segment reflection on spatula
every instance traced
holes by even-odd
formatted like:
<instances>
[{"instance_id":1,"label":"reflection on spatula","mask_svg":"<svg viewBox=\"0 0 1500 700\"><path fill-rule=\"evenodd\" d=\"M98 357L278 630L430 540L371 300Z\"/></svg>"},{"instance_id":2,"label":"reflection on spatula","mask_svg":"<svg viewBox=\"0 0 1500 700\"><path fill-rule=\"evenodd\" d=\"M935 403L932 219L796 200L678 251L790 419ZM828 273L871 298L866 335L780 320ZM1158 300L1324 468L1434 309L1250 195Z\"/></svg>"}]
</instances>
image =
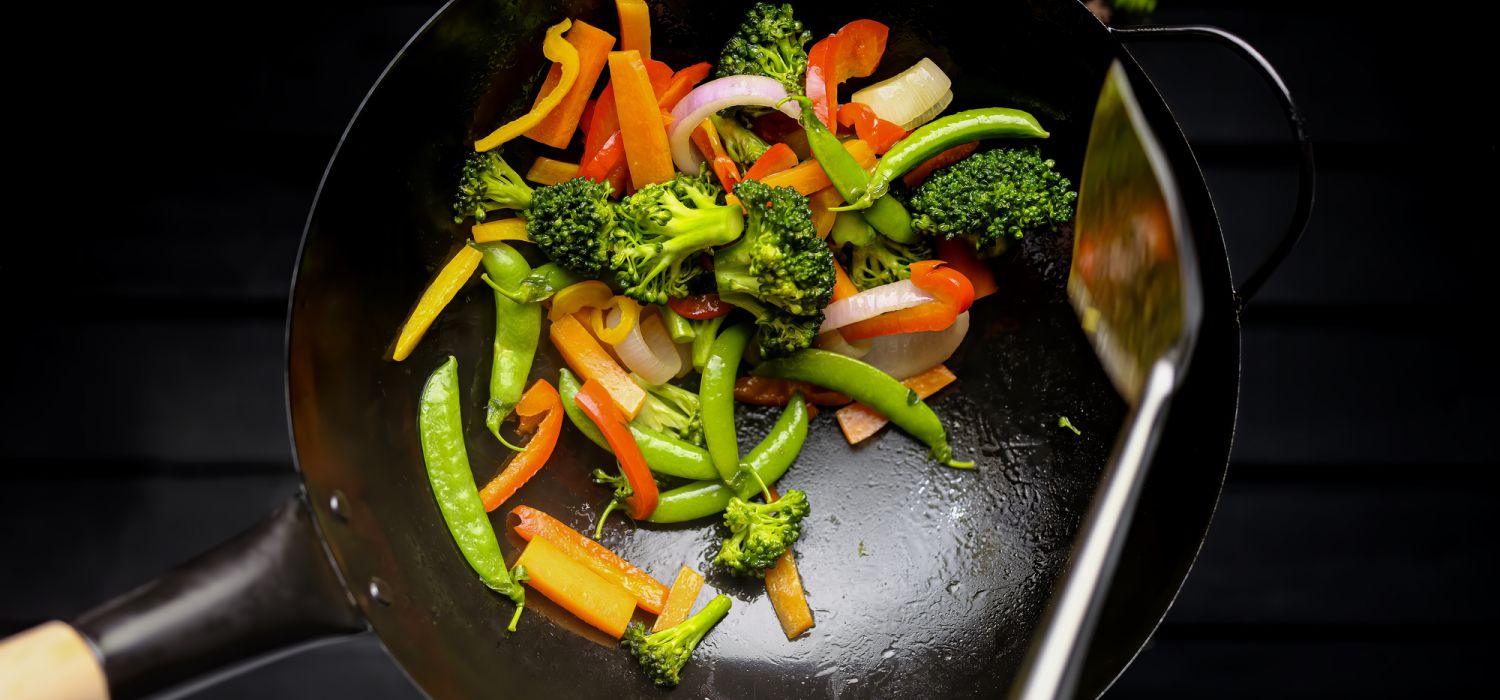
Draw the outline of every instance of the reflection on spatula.
<instances>
[{"instance_id":1,"label":"reflection on spatula","mask_svg":"<svg viewBox=\"0 0 1500 700\"><path fill-rule=\"evenodd\" d=\"M1073 697L1089 641L1108 588L1170 400L1185 371L1201 319L1201 293L1197 265L1175 183L1159 144L1149 129L1119 60L1110 67L1096 107L1081 177L1068 294L1107 375L1132 408L1103 473L1090 510L1082 524L1068 568L1035 637L1011 697L1031 699Z\"/></svg>"}]
</instances>

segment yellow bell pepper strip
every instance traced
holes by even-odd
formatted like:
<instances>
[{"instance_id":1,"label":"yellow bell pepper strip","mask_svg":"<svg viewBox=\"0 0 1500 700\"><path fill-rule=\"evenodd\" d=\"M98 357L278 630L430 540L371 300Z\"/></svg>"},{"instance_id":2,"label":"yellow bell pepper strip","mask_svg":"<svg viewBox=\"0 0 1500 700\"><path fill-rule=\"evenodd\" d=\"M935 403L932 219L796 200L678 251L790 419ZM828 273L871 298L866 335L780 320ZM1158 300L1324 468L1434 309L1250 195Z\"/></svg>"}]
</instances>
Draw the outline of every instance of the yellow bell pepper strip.
<instances>
[{"instance_id":1,"label":"yellow bell pepper strip","mask_svg":"<svg viewBox=\"0 0 1500 700\"><path fill-rule=\"evenodd\" d=\"M836 416L841 429L849 444L856 444L872 436L889 422L887 418L863 403L854 403L838 410ZM956 381L956 377L945 365L939 364L919 374L900 382L914 392L919 399L927 399L939 390Z\"/></svg>"},{"instance_id":2,"label":"yellow bell pepper strip","mask_svg":"<svg viewBox=\"0 0 1500 700\"><path fill-rule=\"evenodd\" d=\"M577 177L580 165L556 160L543 156L535 159L532 165L525 175L526 180L542 185L555 185Z\"/></svg>"},{"instance_id":3,"label":"yellow bell pepper strip","mask_svg":"<svg viewBox=\"0 0 1500 700\"><path fill-rule=\"evenodd\" d=\"M483 256L479 251L465 244L444 266L423 293L401 329L393 351L393 361L403 361L408 357L441 310L450 302L478 268Z\"/></svg>"},{"instance_id":4,"label":"yellow bell pepper strip","mask_svg":"<svg viewBox=\"0 0 1500 700\"><path fill-rule=\"evenodd\" d=\"M553 109L535 126L525 132L525 136L543 144L561 149L566 148L580 125L585 108L607 61L608 54L613 48L616 40L614 36L583 21L575 21L564 39L577 50L579 68L576 80L563 96L559 104ZM563 68L561 63L552 65L538 94L537 104L554 89L561 80Z\"/></svg>"},{"instance_id":5,"label":"yellow bell pepper strip","mask_svg":"<svg viewBox=\"0 0 1500 700\"><path fill-rule=\"evenodd\" d=\"M573 560L583 565L602 578L628 591L634 598L638 606L652 613L663 613L670 602L670 594L666 586L605 547L542 511L523 505L515 508L510 512L520 521L514 528L515 532L528 542L536 538L545 539Z\"/></svg>"},{"instance_id":6,"label":"yellow bell pepper strip","mask_svg":"<svg viewBox=\"0 0 1500 700\"><path fill-rule=\"evenodd\" d=\"M661 111L643 60L637 51L610 52L609 60L611 80L614 91L622 139L631 183L636 189L673 179L675 172Z\"/></svg>"},{"instance_id":7,"label":"yellow bell pepper strip","mask_svg":"<svg viewBox=\"0 0 1500 700\"><path fill-rule=\"evenodd\" d=\"M475 243L507 242L512 241L530 242L526 227L526 220L516 217L475 224L471 228L471 234Z\"/></svg>"},{"instance_id":8,"label":"yellow bell pepper strip","mask_svg":"<svg viewBox=\"0 0 1500 700\"><path fill-rule=\"evenodd\" d=\"M648 518L657 506L659 494L655 481L629 427L629 422L615 405L603 384L594 380L588 380L574 397L575 404L591 420L604 436L620 467L620 471L628 482L631 493L623 499L631 519L642 520Z\"/></svg>"},{"instance_id":9,"label":"yellow bell pepper strip","mask_svg":"<svg viewBox=\"0 0 1500 700\"><path fill-rule=\"evenodd\" d=\"M645 390L635 383L574 316L566 315L552 322L549 331L549 335L554 345L572 370L587 381L596 381L604 387L618 409L631 419L638 414L645 401Z\"/></svg>"},{"instance_id":10,"label":"yellow bell pepper strip","mask_svg":"<svg viewBox=\"0 0 1500 700\"><path fill-rule=\"evenodd\" d=\"M765 582L768 596L787 639L791 640L815 626L812 615L792 552L788 550L775 560L775 564L765 572ZM779 498L774 486L769 488L773 500Z\"/></svg>"},{"instance_id":11,"label":"yellow bell pepper strip","mask_svg":"<svg viewBox=\"0 0 1500 700\"><path fill-rule=\"evenodd\" d=\"M684 564L680 570L666 598L666 602L651 629L653 633L672 627L687 619L704 583L704 576Z\"/></svg>"},{"instance_id":12,"label":"yellow bell pepper strip","mask_svg":"<svg viewBox=\"0 0 1500 700\"><path fill-rule=\"evenodd\" d=\"M579 54L576 48L562 36L572 26L571 20L565 19L547 30L543 45L543 56L561 65L561 75L553 89L535 103L531 111L514 120L503 125L487 136L475 142L474 147L476 151L481 152L492 150L521 135L537 125L562 102L563 98L572 88L580 73Z\"/></svg>"},{"instance_id":13,"label":"yellow bell pepper strip","mask_svg":"<svg viewBox=\"0 0 1500 700\"><path fill-rule=\"evenodd\" d=\"M552 297L548 318L551 322L566 316L570 316L583 308L605 306L615 295L606 284L598 280L587 280L569 286L556 292Z\"/></svg>"},{"instance_id":14,"label":"yellow bell pepper strip","mask_svg":"<svg viewBox=\"0 0 1500 700\"><path fill-rule=\"evenodd\" d=\"M521 452L513 457L504 469L479 491L486 512L492 512L505 502L544 466L555 449L561 430L564 414L559 393L546 379L538 379L521 398L515 409L524 429L532 423L537 431ZM540 423L533 422L540 416Z\"/></svg>"},{"instance_id":15,"label":"yellow bell pepper strip","mask_svg":"<svg viewBox=\"0 0 1500 700\"><path fill-rule=\"evenodd\" d=\"M516 562L525 571L527 584L586 623L618 639L623 635L636 607L636 599L625 589L605 579L571 558L548 539L539 537L531 540Z\"/></svg>"},{"instance_id":16,"label":"yellow bell pepper strip","mask_svg":"<svg viewBox=\"0 0 1500 700\"><path fill-rule=\"evenodd\" d=\"M643 0L615 0L619 18L622 50L637 50L643 59L651 59L651 30L648 4Z\"/></svg>"},{"instance_id":17,"label":"yellow bell pepper strip","mask_svg":"<svg viewBox=\"0 0 1500 700\"><path fill-rule=\"evenodd\" d=\"M640 321L641 305L636 301L628 297L617 295L604 305L595 307L591 316L591 324L594 334L601 342L614 346L624 341ZM613 327L606 327L604 321L604 312L613 308L619 308L621 312L621 319Z\"/></svg>"}]
</instances>

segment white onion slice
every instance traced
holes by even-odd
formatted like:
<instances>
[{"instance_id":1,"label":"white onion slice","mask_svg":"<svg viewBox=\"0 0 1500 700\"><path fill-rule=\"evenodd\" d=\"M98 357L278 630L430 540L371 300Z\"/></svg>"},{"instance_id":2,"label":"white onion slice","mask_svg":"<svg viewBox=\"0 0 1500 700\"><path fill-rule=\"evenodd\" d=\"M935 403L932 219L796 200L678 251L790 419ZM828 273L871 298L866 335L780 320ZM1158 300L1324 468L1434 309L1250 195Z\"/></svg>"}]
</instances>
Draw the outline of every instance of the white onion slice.
<instances>
[{"instance_id":1,"label":"white onion slice","mask_svg":"<svg viewBox=\"0 0 1500 700\"><path fill-rule=\"evenodd\" d=\"M622 341L614 346L624 364L631 370L653 385L662 384L675 377L681 368L680 355L659 317L654 315L643 316ZM619 322L621 313L617 307L610 310L607 325L612 327Z\"/></svg>"},{"instance_id":2,"label":"white onion slice","mask_svg":"<svg viewBox=\"0 0 1500 700\"><path fill-rule=\"evenodd\" d=\"M901 125L903 129L909 132L937 118L945 110L950 106L953 100L953 92L949 90L929 109L921 115L909 122Z\"/></svg>"},{"instance_id":3,"label":"white onion slice","mask_svg":"<svg viewBox=\"0 0 1500 700\"><path fill-rule=\"evenodd\" d=\"M899 380L907 379L948 360L964 339L969 328L969 312L958 314L953 324L944 330L888 335L874 338L869 352L859 359L882 370Z\"/></svg>"},{"instance_id":4,"label":"white onion slice","mask_svg":"<svg viewBox=\"0 0 1500 700\"><path fill-rule=\"evenodd\" d=\"M851 96L850 101L866 104L881 119L903 125L915 122L944 99L945 94L950 94L951 80L933 61L924 57L913 66L890 78L857 91Z\"/></svg>"},{"instance_id":5,"label":"white onion slice","mask_svg":"<svg viewBox=\"0 0 1500 700\"><path fill-rule=\"evenodd\" d=\"M866 339L854 342L847 341L841 332L835 331L818 334L815 340L815 346L822 349L841 354L857 359L861 358L870 351L873 341L872 339Z\"/></svg>"},{"instance_id":6,"label":"white onion slice","mask_svg":"<svg viewBox=\"0 0 1500 700\"><path fill-rule=\"evenodd\" d=\"M825 308L825 318L819 332L824 333L875 317L888 312L909 308L935 300L933 296L922 290L908 279L872 288L832 303Z\"/></svg>"},{"instance_id":7,"label":"white onion slice","mask_svg":"<svg viewBox=\"0 0 1500 700\"><path fill-rule=\"evenodd\" d=\"M672 123L669 138L673 160L678 169L690 175L698 175L703 158L691 144L692 133L710 115L726 108L737 106L752 106L775 107L777 102L788 96L780 81L762 76L737 75L724 77L702 84L683 97L671 111ZM800 107L796 101L788 101L777 109L795 119L801 115Z\"/></svg>"}]
</instances>

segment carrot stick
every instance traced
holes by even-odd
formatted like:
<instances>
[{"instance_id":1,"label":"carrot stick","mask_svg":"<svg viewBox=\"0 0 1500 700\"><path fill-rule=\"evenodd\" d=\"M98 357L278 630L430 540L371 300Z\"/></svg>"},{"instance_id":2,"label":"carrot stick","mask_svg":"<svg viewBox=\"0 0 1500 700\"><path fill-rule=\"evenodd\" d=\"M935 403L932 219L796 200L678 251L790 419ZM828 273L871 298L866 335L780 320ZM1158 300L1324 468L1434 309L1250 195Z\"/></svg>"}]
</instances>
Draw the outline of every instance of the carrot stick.
<instances>
[{"instance_id":1,"label":"carrot stick","mask_svg":"<svg viewBox=\"0 0 1500 700\"><path fill-rule=\"evenodd\" d=\"M643 0L616 0L622 39L622 50L637 50L643 58L649 59L651 55L651 30L648 4Z\"/></svg>"},{"instance_id":2,"label":"carrot stick","mask_svg":"<svg viewBox=\"0 0 1500 700\"><path fill-rule=\"evenodd\" d=\"M645 393L610 356L593 336L571 315L564 315L551 323L549 333L552 342L573 371L585 379L598 381L606 390L614 402L627 417L633 419L645 402Z\"/></svg>"},{"instance_id":3,"label":"carrot stick","mask_svg":"<svg viewBox=\"0 0 1500 700\"><path fill-rule=\"evenodd\" d=\"M554 185L578 177L579 165L551 159L541 155L535 160L525 176L527 180L543 185Z\"/></svg>"},{"instance_id":4,"label":"carrot stick","mask_svg":"<svg viewBox=\"0 0 1500 700\"><path fill-rule=\"evenodd\" d=\"M794 167L767 176L762 181L765 185L793 187L799 194L806 196L832 186L827 174L815 159L808 159ZM868 145L857 139L845 141L844 147L852 155L861 166L868 170L876 165L876 157ZM736 202L739 201L731 195L725 201Z\"/></svg>"},{"instance_id":5,"label":"carrot stick","mask_svg":"<svg viewBox=\"0 0 1500 700\"><path fill-rule=\"evenodd\" d=\"M528 585L590 625L618 639L622 636L634 612L636 600L623 588L604 579L582 564L575 561L547 539L536 538L530 541L516 562L516 566L524 568Z\"/></svg>"},{"instance_id":6,"label":"carrot stick","mask_svg":"<svg viewBox=\"0 0 1500 700\"><path fill-rule=\"evenodd\" d=\"M503 470L480 490L480 497L487 513L493 511L505 502L544 466L553 452L561 431L563 414L560 396L552 385L544 379L538 379L522 396L516 406L516 413L523 422L532 421L543 414L536 433L526 445L523 451L512 458Z\"/></svg>"},{"instance_id":7,"label":"carrot stick","mask_svg":"<svg viewBox=\"0 0 1500 700\"><path fill-rule=\"evenodd\" d=\"M674 171L665 129L645 64L638 51L618 51L609 53L610 72L631 181L635 188L672 179Z\"/></svg>"},{"instance_id":8,"label":"carrot stick","mask_svg":"<svg viewBox=\"0 0 1500 700\"><path fill-rule=\"evenodd\" d=\"M667 596L666 601L652 628L653 633L672 627L686 620L704 584L703 576L685 564L680 570Z\"/></svg>"},{"instance_id":9,"label":"carrot stick","mask_svg":"<svg viewBox=\"0 0 1500 700\"><path fill-rule=\"evenodd\" d=\"M538 537L546 540L568 557L581 564L603 579L627 591L641 608L654 613L663 613L670 600L669 592L666 586L603 546L543 512L524 505L514 508L512 512L520 521L513 529L523 538L530 541Z\"/></svg>"},{"instance_id":10,"label":"carrot stick","mask_svg":"<svg viewBox=\"0 0 1500 700\"><path fill-rule=\"evenodd\" d=\"M793 639L815 626L812 614L800 578L792 552L788 550L778 558L773 566L767 570L765 577L767 592L788 641ZM769 491L773 499L780 498L774 487L770 487Z\"/></svg>"},{"instance_id":11,"label":"carrot stick","mask_svg":"<svg viewBox=\"0 0 1500 700\"><path fill-rule=\"evenodd\" d=\"M555 148L566 148L580 124L581 116L608 59L608 54L615 44L615 36L581 21L575 21L564 38L578 51L579 73L571 88L564 95L561 102L535 126L524 133L527 137ZM562 65L554 64L548 74L538 95L538 103L561 78Z\"/></svg>"},{"instance_id":12,"label":"carrot stick","mask_svg":"<svg viewBox=\"0 0 1500 700\"><path fill-rule=\"evenodd\" d=\"M837 212L829 210L833 207L838 206L844 203L844 197L833 187L828 187L814 193L808 197L813 224L817 235L822 238L826 238L835 222Z\"/></svg>"},{"instance_id":13,"label":"carrot stick","mask_svg":"<svg viewBox=\"0 0 1500 700\"><path fill-rule=\"evenodd\" d=\"M766 176L789 169L797 165L798 161L797 157L790 147L783 143L777 143L769 148L765 153L752 164L745 174L745 179L764 180Z\"/></svg>"},{"instance_id":14,"label":"carrot stick","mask_svg":"<svg viewBox=\"0 0 1500 700\"><path fill-rule=\"evenodd\" d=\"M829 302L840 300L855 295L859 291L840 264L835 258L834 262L835 274L835 282Z\"/></svg>"},{"instance_id":15,"label":"carrot stick","mask_svg":"<svg viewBox=\"0 0 1500 700\"><path fill-rule=\"evenodd\" d=\"M465 245L444 266L422 294L400 331L393 353L393 360L400 362L407 358L440 312L450 302L478 268L482 255L478 250Z\"/></svg>"},{"instance_id":16,"label":"carrot stick","mask_svg":"<svg viewBox=\"0 0 1500 700\"><path fill-rule=\"evenodd\" d=\"M526 222L523 218L513 217L476 224L471 227L471 234L475 243L484 243L500 241L530 241L526 227Z\"/></svg>"},{"instance_id":17,"label":"carrot stick","mask_svg":"<svg viewBox=\"0 0 1500 700\"><path fill-rule=\"evenodd\" d=\"M887 423L888 419L863 403L855 403L838 410L836 414L838 421L847 441L851 444L855 444L871 436ZM944 365L940 364L901 382L911 390L921 399L925 399L956 380L956 376Z\"/></svg>"}]
</instances>

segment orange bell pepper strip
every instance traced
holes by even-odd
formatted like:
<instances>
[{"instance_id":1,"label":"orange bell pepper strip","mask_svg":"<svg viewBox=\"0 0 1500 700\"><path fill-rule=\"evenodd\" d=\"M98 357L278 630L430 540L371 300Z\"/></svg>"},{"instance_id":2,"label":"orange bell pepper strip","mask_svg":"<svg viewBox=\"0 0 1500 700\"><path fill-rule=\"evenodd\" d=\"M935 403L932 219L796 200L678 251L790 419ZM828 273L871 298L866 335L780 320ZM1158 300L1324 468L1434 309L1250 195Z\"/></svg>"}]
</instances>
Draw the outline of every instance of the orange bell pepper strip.
<instances>
[{"instance_id":1,"label":"orange bell pepper strip","mask_svg":"<svg viewBox=\"0 0 1500 700\"><path fill-rule=\"evenodd\" d=\"M813 103L817 116L833 133L837 134L837 126L833 118L837 107L837 86L850 78L869 76L874 72L884 51L889 31L887 25L871 20L863 19L845 24L837 33L817 42L809 51L805 86L807 95Z\"/></svg>"},{"instance_id":2,"label":"orange bell pepper strip","mask_svg":"<svg viewBox=\"0 0 1500 700\"><path fill-rule=\"evenodd\" d=\"M481 262L482 255L478 250L466 245L457 252L443 267L422 294L400 331L394 347L392 359L399 362L408 357L437 316L471 278Z\"/></svg>"},{"instance_id":3,"label":"orange bell pepper strip","mask_svg":"<svg viewBox=\"0 0 1500 700\"><path fill-rule=\"evenodd\" d=\"M789 169L768 175L762 181L765 185L792 187L800 194L807 196L832 186L827 174L815 159L808 159ZM844 147L862 167L868 170L876 165L876 157L869 145L857 138L844 142ZM727 202L739 202L731 195L725 198Z\"/></svg>"},{"instance_id":4,"label":"orange bell pepper strip","mask_svg":"<svg viewBox=\"0 0 1500 700\"><path fill-rule=\"evenodd\" d=\"M652 627L652 633L672 627L686 620L704 584L703 576L685 564L680 570L666 598L666 602Z\"/></svg>"},{"instance_id":5,"label":"orange bell pepper strip","mask_svg":"<svg viewBox=\"0 0 1500 700\"><path fill-rule=\"evenodd\" d=\"M539 379L522 396L515 409L522 422L523 427L541 417L539 423L535 423L536 433L527 443L523 451L513 457L503 470L480 490L480 497L487 513L493 511L505 502L544 466L554 450L561 431L563 414L560 396L554 387L544 379Z\"/></svg>"},{"instance_id":6,"label":"orange bell pepper strip","mask_svg":"<svg viewBox=\"0 0 1500 700\"><path fill-rule=\"evenodd\" d=\"M519 241L530 242L529 236L526 229L526 220L513 217L476 224L471 227L471 234L475 243L485 243L501 241Z\"/></svg>"},{"instance_id":7,"label":"orange bell pepper strip","mask_svg":"<svg viewBox=\"0 0 1500 700\"><path fill-rule=\"evenodd\" d=\"M525 137L555 148L566 148L579 126L587 103L597 83L616 40L614 36L583 21L575 21L564 39L578 51L578 75L559 103L534 126L525 132ZM559 62L550 69L538 94L537 104L554 89L561 79L562 66Z\"/></svg>"},{"instance_id":8,"label":"orange bell pepper strip","mask_svg":"<svg viewBox=\"0 0 1500 700\"><path fill-rule=\"evenodd\" d=\"M793 555L790 549L779 557L771 568L766 571L765 580L768 596L786 637L790 641L815 626L813 618ZM773 499L780 497L773 486L768 489Z\"/></svg>"},{"instance_id":9,"label":"orange bell pepper strip","mask_svg":"<svg viewBox=\"0 0 1500 700\"><path fill-rule=\"evenodd\" d=\"M638 606L652 613L663 613L670 601L669 590L665 585L603 546L542 511L523 505L512 509L511 514L517 517L519 522L513 529L525 540L544 539L568 556L602 578L628 591Z\"/></svg>"},{"instance_id":10,"label":"orange bell pepper strip","mask_svg":"<svg viewBox=\"0 0 1500 700\"><path fill-rule=\"evenodd\" d=\"M999 289L993 271L988 264L978 258L973 245L965 240L939 238L936 247L937 257L945 262L953 269L964 275L972 284L976 300L994 293Z\"/></svg>"},{"instance_id":11,"label":"orange bell pepper strip","mask_svg":"<svg viewBox=\"0 0 1500 700\"><path fill-rule=\"evenodd\" d=\"M692 138L694 144L713 169L721 185L726 192L731 192L741 179L737 164L729 157L720 137L711 120L705 119L693 133Z\"/></svg>"},{"instance_id":12,"label":"orange bell pepper strip","mask_svg":"<svg viewBox=\"0 0 1500 700\"><path fill-rule=\"evenodd\" d=\"M974 298L974 288L965 276L955 270L946 267L942 260L929 260L912 263L909 267L913 284L937 298L933 301L909 308L891 312L841 328L845 339L851 342L885 335L946 329L952 324L958 315L969 308Z\"/></svg>"},{"instance_id":13,"label":"orange bell pepper strip","mask_svg":"<svg viewBox=\"0 0 1500 700\"><path fill-rule=\"evenodd\" d=\"M815 231L820 238L826 238L831 231L837 217L838 212L831 209L844 204L844 198L833 186L818 191L808 196L810 211Z\"/></svg>"},{"instance_id":14,"label":"orange bell pepper strip","mask_svg":"<svg viewBox=\"0 0 1500 700\"><path fill-rule=\"evenodd\" d=\"M853 127L857 136L868 143L876 154L884 154L894 144L907 136L908 132L896 124L879 118L868 106L860 103L847 103L838 107L837 116L839 124Z\"/></svg>"},{"instance_id":15,"label":"orange bell pepper strip","mask_svg":"<svg viewBox=\"0 0 1500 700\"><path fill-rule=\"evenodd\" d=\"M887 418L865 404L854 403L838 410L836 416L841 429L849 444L857 444L873 435L889 422ZM927 399L939 390L954 382L957 378L945 365L939 364L919 374L902 381L902 384L909 388L921 399Z\"/></svg>"},{"instance_id":16,"label":"orange bell pepper strip","mask_svg":"<svg viewBox=\"0 0 1500 700\"><path fill-rule=\"evenodd\" d=\"M859 291L842 267L842 265L835 259L834 263L835 273L835 281L829 303L853 296L859 292Z\"/></svg>"},{"instance_id":17,"label":"orange bell pepper strip","mask_svg":"<svg viewBox=\"0 0 1500 700\"><path fill-rule=\"evenodd\" d=\"M543 44L543 55L561 66L559 79L552 89L537 101L530 112L501 126L487 136L475 142L474 147L476 151L481 152L492 150L534 128L562 102L563 98L572 88L580 72L579 55L577 49L561 36L572 26L571 20L565 20L548 28Z\"/></svg>"},{"instance_id":18,"label":"orange bell pepper strip","mask_svg":"<svg viewBox=\"0 0 1500 700\"><path fill-rule=\"evenodd\" d=\"M675 168L672 161L666 131L644 62L638 51L616 51L609 54L610 72L631 184L638 189L647 185L669 180L675 175Z\"/></svg>"},{"instance_id":19,"label":"orange bell pepper strip","mask_svg":"<svg viewBox=\"0 0 1500 700\"><path fill-rule=\"evenodd\" d=\"M565 315L551 322L549 333L552 342L572 370L586 380L596 382L606 390L613 403L625 416L632 418L639 412L645 401L645 391L633 381L580 322L573 315Z\"/></svg>"},{"instance_id":20,"label":"orange bell pepper strip","mask_svg":"<svg viewBox=\"0 0 1500 700\"><path fill-rule=\"evenodd\" d=\"M651 34L649 6L644 0L616 0L616 6L619 19L623 50L637 50L644 59L651 58Z\"/></svg>"},{"instance_id":21,"label":"orange bell pepper strip","mask_svg":"<svg viewBox=\"0 0 1500 700\"><path fill-rule=\"evenodd\" d=\"M516 562L516 566L525 571L527 584L586 623L618 639L623 635L636 607L636 599L625 589L601 577L587 567L574 560L548 539L537 537L529 542Z\"/></svg>"},{"instance_id":22,"label":"orange bell pepper strip","mask_svg":"<svg viewBox=\"0 0 1500 700\"><path fill-rule=\"evenodd\" d=\"M844 394L803 382L778 378L750 376L736 378L734 396L736 401L753 405L768 406L786 406L792 394L800 393L808 403L828 407L843 406L851 402L852 398Z\"/></svg>"},{"instance_id":23,"label":"orange bell pepper strip","mask_svg":"<svg viewBox=\"0 0 1500 700\"><path fill-rule=\"evenodd\" d=\"M925 161L909 172L902 176L903 183L910 188L915 187L925 180L935 170L955 163L973 153L977 149L978 141L958 145L941 152Z\"/></svg>"},{"instance_id":24,"label":"orange bell pepper strip","mask_svg":"<svg viewBox=\"0 0 1500 700\"><path fill-rule=\"evenodd\" d=\"M671 75L663 90L658 95L658 107L668 114L696 85L707 77L711 71L712 65L706 62L701 62L682 69Z\"/></svg>"},{"instance_id":25,"label":"orange bell pepper strip","mask_svg":"<svg viewBox=\"0 0 1500 700\"><path fill-rule=\"evenodd\" d=\"M630 517L637 520L647 519L655 509L659 496L655 481L629 427L629 420L619 411L602 383L591 379L586 381L575 397L575 403L595 424L603 434L633 492L625 501Z\"/></svg>"},{"instance_id":26,"label":"orange bell pepper strip","mask_svg":"<svg viewBox=\"0 0 1500 700\"><path fill-rule=\"evenodd\" d=\"M525 175L526 180L542 185L554 185L578 177L579 165L556 160L543 156L537 157Z\"/></svg>"},{"instance_id":27,"label":"orange bell pepper strip","mask_svg":"<svg viewBox=\"0 0 1500 700\"><path fill-rule=\"evenodd\" d=\"M795 167L798 163L798 158L789 146L784 143L777 143L772 146L759 158L751 166L746 172L744 177L748 180L763 180L768 175Z\"/></svg>"}]
</instances>

